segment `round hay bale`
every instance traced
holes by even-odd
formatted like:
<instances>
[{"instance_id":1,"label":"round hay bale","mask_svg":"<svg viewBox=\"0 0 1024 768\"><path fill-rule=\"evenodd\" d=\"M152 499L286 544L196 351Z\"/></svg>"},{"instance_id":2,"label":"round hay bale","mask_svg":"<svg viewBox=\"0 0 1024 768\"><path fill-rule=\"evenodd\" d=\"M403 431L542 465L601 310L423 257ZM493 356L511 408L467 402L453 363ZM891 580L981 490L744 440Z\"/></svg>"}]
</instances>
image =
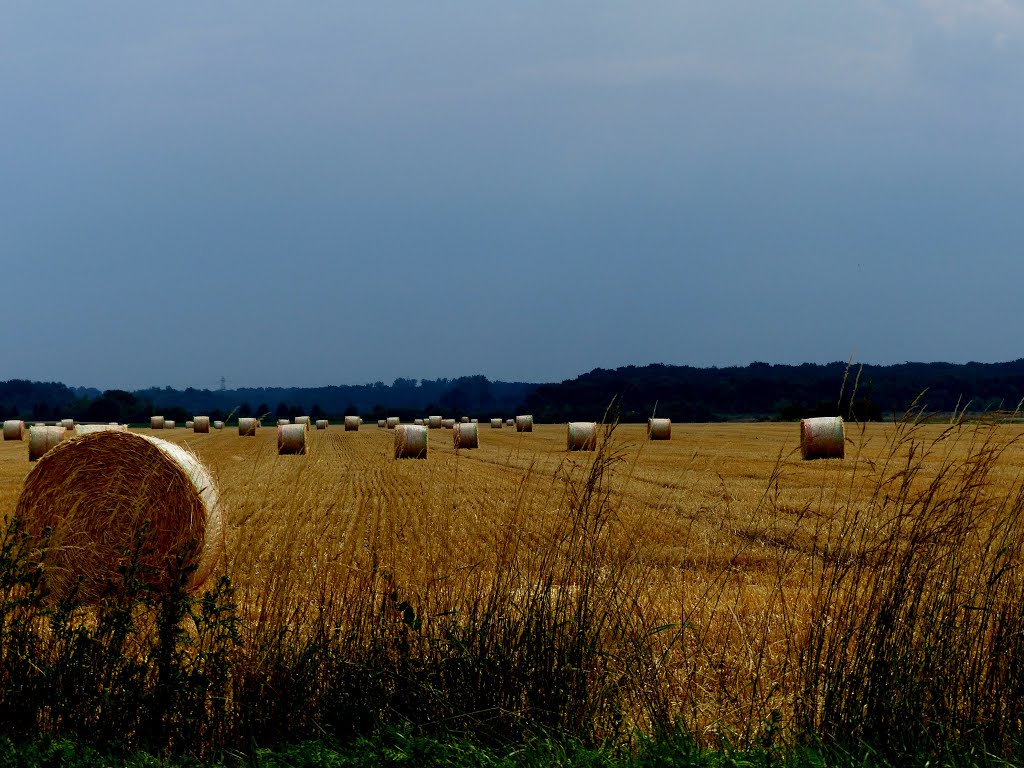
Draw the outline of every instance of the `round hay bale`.
<instances>
[{"instance_id":1,"label":"round hay bale","mask_svg":"<svg viewBox=\"0 0 1024 768\"><path fill-rule=\"evenodd\" d=\"M315 421L315 426L317 430L326 430L329 424L328 420L324 419L319 419Z\"/></svg>"},{"instance_id":2,"label":"round hay bale","mask_svg":"<svg viewBox=\"0 0 1024 768\"><path fill-rule=\"evenodd\" d=\"M453 435L454 445L455 449L474 449L479 447L478 436L478 424L470 423L463 423L454 426Z\"/></svg>"},{"instance_id":3,"label":"round hay bale","mask_svg":"<svg viewBox=\"0 0 1024 768\"><path fill-rule=\"evenodd\" d=\"M419 426L423 426L425 421L421 418L415 418L413 424Z\"/></svg>"},{"instance_id":4,"label":"round hay bale","mask_svg":"<svg viewBox=\"0 0 1024 768\"><path fill-rule=\"evenodd\" d=\"M278 419L277 422L277 426L279 427L285 425L287 425L291 423L289 419Z\"/></svg>"},{"instance_id":5,"label":"round hay bale","mask_svg":"<svg viewBox=\"0 0 1024 768\"><path fill-rule=\"evenodd\" d=\"M194 427L194 421L192 420L187 420L185 423L185 428L188 429L193 429Z\"/></svg>"},{"instance_id":6,"label":"round hay bale","mask_svg":"<svg viewBox=\"0 0 1024 768\"><path fill-rule=\"evenodd\" d=\"M363 420L360 416L358 419L358 423L361 425L363 424Z\"/></svg>"},{"instance_id":7,"label":"round hay bale","mask_svg":"<svg viewBox=\"0 0 1024 768\"><path fill-rule=\"evenodd\" d=\"M671 440L671 420L667 418L653 418L648 420L648 436L650 440Z\"/></svg>"},{"instance_id":8,"label":"round hay bale","mask_svg":"<svg viewBox=\"0 0 1024 768\"><path fill-rule=\"evenodd\" d=\"M141 543L139 579L160 591L168 588L175 577L174 570L178 554L185 554L185 566L195 567L186 584L187 591L197 592L214 572L224 553L224 523L217 490L210 475L198 458L182 447L154 437L126 432L101 432L68 439L40 459L27 478L15 510L30 537L39 538L48 527L53 529L45 559L45 577L49 588L59 595L81 580L77 594L88 601L101 597L110 585L118 587L131 552Z\"/></svg>"},{"instance_id":9,"label":"round hay bale","mask_svg":"<svg viewBox=\"0 0 1024 768\"><path fill-rule=\"evenodd\" d=\"M164 424L164 428L167 429L175 429L176 427L176 422L172 420L165 420Z\"/></svg>"},{"instance_id":10,"label":"round hay bale","mask_svg":"<svg viewBox=\"0 0 1024 768\"><path fill-rule=\"evenodd\" d=\"M306 452L306 438L307 428L305 424L284 424L277 427L277 442L279 455L304 455Z\"/></svg>"},{"instance_id":11,"label":"round hay bale","mask_svg":"<svg viewBox=\"0 0 1024 768\"><path fill-rule=\"evenodd\" d=\"M453 429L456 423L454 418L447 419L442 419L442 427L446 429Z\"/></svg>"},{"instance_id":12,"label":"round hay bale","mask_svg":"<svg viewBox=\"0 0 1024 768\"><path fill-rule=\"evenodd\" d=\"M207 416L194 416L193 427L194 433L201 434L209 433L210 427L210 418Z\"/></svg>"},{"instance_id":13,"label":"round hay bale","mask_svg":"<svg viewBox=\"0 0 1024 768\"><path fill-rule=\"evenodd\" d=\"M346 416L344 419L344 431L358 431L361 421L358 416Z\"/></svg>"},{"instance_id":14,"label":"round hay bale","mask_svg":"<svg viewBox=\"0 0 1024 768\"><path fill-rule=\"evenodd\" d=\"M215 430L222 430L225 426L223 421L219 420L215 420L212 425Z\"/></svg>"},{"instance_id":15,"label":"round hay bale","mask_svg":"<svg viewBox=\"0 0 1024 768\"><path fill-rule=\"evenodd\" d=\"M498 418L492 418L490 421L491 429L501 429L503 425L502 419Z\"/></svg>"},{"instance_id":16,"label":"round hay bale","mask_svg":"<svg viewBox=\"0 0 1024 768\"><path fill-rule=\"evenodd\" d=\"M308 416L296 416L294 420L294 424L303 424L307 430L311 428L311 418Z\"/></svg>"},{"instance_id":17,"label":"round hay bale","mask_svg":"<svg viewBox=\"0 0 1024 768\"><path fill-rule=\"evenodd\" d=\"M479 423L479 419L477 418L471 418L470 421L470 423L474 424L478 424Z\"/></svg>"},{"instance_id":18,"label":"round hay bale","mask_svg":"<svg viewBox=\"0 0 1024 768\"><path fill-rule=\"evenodd\" d=\"M380 428L385 428L387 427L387 423L386 419L379 419L377 423L379 429Z\"/></svg>"},{"instance_id":19,"label":"round hay bale","mask_svg":"<svg viewBox=\"0 0 1024 768\"><path fill-rule=\"evenodd\" d=\"M3 424L3 439L6 441L13 440L20 441L24 439L25 423L21 420L5 420Z\"/></svg>"},{"instance_id":20,"label":"round hay bale","mask_svg":"<svg viewBox=\"0 0 1024 768\"><path fill-rule=\"evenodd\" d=\"M432 415L428 417L428 429L437 429L442 428L443 417L439 415Z\"/></svg>"},{"instance_id":21,"label":"round hay bale","mask_svg":"<svg viewBox=\"0 0 1024 768\"><path fill-rule=\"evenodd\" d=\"M400 423L400 418L396 416L386 418L386 425L388 429L393 429L397 427Z\"/></svg>"},{"instance_id":22,"label":"round hay bale","mask_svg":"<svg viewBox=\"0 0 1024 768\"><path fill-rule=\"evenodd\" d=\"M465 416L464 416L460 418L460 423L470 423L470 421L469 417Z\"/></svg>"},{"instance_id":23,"label":"round hay bale","mask_svg":"<svg viewBox=\"0 0 1024 768\"><path fill-rule=\"evenodd\" d=\"M150 424L150 428L154 430L164 429L165 425L165 420L163 416L151 416Z\"/></svg>"},{"instance_id":24,"label":"round hay bale","mask_svg":"<svg viewBox=\"0 0 1024 768\"><path fill-rule=\"evenodd\" d=\"M29 431L29 461L33 462L38 460L51 449L65 439L65 430L63 426L32 426Z\"/></svg>"},{"instance_id":25,"label":"round hay bale","mask_svg":"<svg viewBox=\"0 0 1024 768\"><path fill-rule=\"evenodd\" d=\"M511 419L507 419L505 423L507 427L512 427L516 426L516 424L515 420L510 418Z\"/></svg>"},{"instance_id":26,"label":"round hay bale","mask_svg":"<svg viewBox=\"0 0 1024 768\"><path fill-rule=\"evenodd\" d=\"M567 450L572 451L592 451L596 449L597 437L597 424L594 422L569 422L567 426Z\"/></svg>"},{"instance_id":27,"label":"round hay bale","mask_svg":"<svg viewBox=\"0 0 1024 768\"><path fill-rule=\"evenodd\" d=\"M258 423L257 419L252 417L240 417L238 420L238 428L240 436L255 436Z\"/></svg>"},{"instance_id":28,"label":"round hay bale","mask_svg":"<svg viewBox=\"0 0 1024 768\"><path fill-rule=\"evenodd\" d=\"M70 430L74 429L75 424L75 420L71 418L63 418L58 424L66 430Z\"/></svg>"},{"instance_id":29,"label":"round hay bale","mask_svg":"<svg viewBox=\"0 0 1024 768\"><path fill-rule=\"evenodd\" d=\"M800 444L802 456L804 460L824 458L834 458L843 459L845 455L845 444L844 423L842 417L818 417L801 420Z\"/></svg>"},{"instance_id":30,"label":"round hay bale","mask_svg":"<svg viewBox=\"0 0 1024 768\"><path fill-rule=\"evenodd\" d=\"M517 432L533 432L533 415L517 415L515 418L515 426Z\"/></svg>"},{"instance_id":31,"label":"round hay bale","mask_svg":"<svg viewBox=\"0 0 1024 768\"><path fill-rule=\"evenodd\" d=\"M75 435L93 434L93 433L114 431L119 432L123 432L127 431L127 426L118 424L91 424L85 425L81 424L77 424L74 429Z\"/></svg>"},{"instance_id":32,"label":"round hay bale","mask_svg":"<svg viewBox=\"0 0 1024 768\"><path fill-rule=\"evenodd\" d=\"M394 446L394 454L396 459L407 458L427 459L427 427L414 425L397 425L395 429Z\"/></svg>"}]
</instances>

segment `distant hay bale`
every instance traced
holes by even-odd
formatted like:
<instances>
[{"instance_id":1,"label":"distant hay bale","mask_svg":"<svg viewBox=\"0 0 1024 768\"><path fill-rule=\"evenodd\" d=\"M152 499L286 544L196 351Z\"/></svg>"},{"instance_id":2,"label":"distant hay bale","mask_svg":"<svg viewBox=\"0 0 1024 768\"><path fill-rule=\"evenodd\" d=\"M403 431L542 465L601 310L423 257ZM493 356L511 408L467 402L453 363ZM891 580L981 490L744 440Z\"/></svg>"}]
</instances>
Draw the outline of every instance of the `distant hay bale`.
<instances>
[{"instance_id":1,"label":"distant hay bale","mask_svg":"<svg viewBox=\"0 0 1024 768\"><path fill-rule=\"evenodd\" d=\"M344 431L358 431L361 421L358 416L346 416L344 419Z\"/></svg>"},{"instance_id":2,"label":"distant hay bale","mask_svg":"<svg viewBox=\"0 0 1024 768\"><path fill-rule=\"evenodd\" d=\"M442 428L443 417L439 415L429 415L428 418L428 429L437 429Z\"/></svg>"},{"instance_id":3,"label":"distant hay bale","mask_svg":"<svg viewBox=\"0 0 1024 768\"><path fill-rule=\"evenodd\" d=\"M101 432L70 438L42 457L27 477L15 511L29 536L38 541L48 527L52 530L45 557L44 576L50 589L59 596L78 583L78 596L88 601L101 597L109 586L119 587L131 554L140 544L138 576L144 584L165 591L175 578L174 570L179 554L185 554L184 566L195 569L185 582L188 592L197 592L214 572L224 553L224 525L219 495L211 476L197 457L180 446L153 437L126 432Z\"/></svg>"},{"instance_id":4,"label":"distant hay bale","mask_svg":"<svg viewBox=\"0 0 1024 768\"><path fill-rule=\"evenodd\" d=\"M654 418L648 420L648 436L650 440L671 440L671 420L667 418Z\"/></svg>"},{"instance_id":5,"label":"distant hay bale","mask_svg":"<svg viewBox=\"0 0 1024 768\"><path fill-rule=\"evenodd\" d=\"M386 418L386 425L388 429L393 429L400 425L400 418L396 416Z\"/></svg>"},{"instance_id":6,"label":"distant hay bale","mask_svg":"<svg viewBox=\"0 0 1024 768\"><path fill-rule=\"evenodd\" d=\"M517 415L515 418L515 426L517 432L533 432L533 415Z\"/></svg>"},{"instance_id":7,"label":"distant hay bale","mask_svg":"<svg viewBox=\"0 0 1024 768\"><path fill-rule=\"evenodd\" d=\"M464 416L460 418L460 423L470 423L470 420L468 416Z\"/></svg>"},{"instance_id":8,"label":"distant hay bale","mask_svg":"<svg viewBox=\"0 0 1024 768\"><path fill-rule=\"evenodd\" d=\"M501 429L503 425L502 419L498 418L492 418L490 421L491 429Z\"/></svg>"},{"instance_id":9,"label":"distant hay bale","mask_svg":"<svg viewBox=\"0 0 1024 768\"><path fill-rule=\"evenodd\" d=\"M257 428L257 419L253 417L240 417L238 420L238 430L240 436L255 436Z\"/></svg>"},{"instance_id":10,"label":"distant hay bale","mask_svg":"<svg viewBox=\"0 0 1024 768\"><path fill-rule=\"evenodd\" d=\"M474 424L478 424L479 423L479 419L477 418L471 418L470 421L470 423Z\"/></svg>"},{"instance_id":11,"label":"distant hay bale","mask_svg":"<svg viewBox=\"0 0 1024 768\"><path fill-rule=\"evenodd\" d=\"M570 422L567 426L567 450L572 451L592 451L596 449L597 437L597 424L594 422Z\"/></svg>"},{"instance_id":12,"label":"distant hay bale","mask_svg":"<svg viewBox=\"0 0 1024 768\"><path fill-rule=\"evenodd\" d=\"M307 430L311 428L311 417L307 416L297 416L293 419L295 424L303 424Z\"/></svg>"},{"instance_id":13,"label":"distant hay bale","mask_svg":"<svg viewBox=\"0 0 1024 768\"><path fill-rule=\"evenodd\" d=\"M165 425L165 418L162 416L151 416L150 424L150 428L154 430L164 429Z\"/></svg>"},{"instance_id":14,"label":"distant hay bale","mask_svg":"<svg viewBox=\"0 0 1024 768\"><path fill-rule=\"evenodd\" d=\"M511 418L506 420L505 425L511 427L515 427L516 423L514 419Z\"/></svg>"},{"instance_id":15,"label":"distant hay bale","mask_svg":"<svg viewBox=\"0 0 1024 768\"><path fill-rule=\"evenodd\" d=\"M415 418L413 424L417 426L423 426L425 421L421 418Z\"/></svg>"},{"instance_id":16,"label":"distant hay bale","mask_svg":"<svg viewBox=\"0 0 1024 768\"><path fill-rule=\"evenodd\" d=\"M377 423L379 429L380 428L385 428L387 427L387 423L386 419L379 419Z\"/></svg>"},{"instance_id":17,"label":"distant hay bale","mask_svg":"<svg viewBox=\"0 0 1024 768\"><path fill-rule=\"evenodd\" d=\"M802 456L804 460L824 458L834 458L843 459L845 455L845 439L843 418L838 417L818 417L801 420L800 444Z\"/></svg>"},{"instance_id":18,"label":"distant hay bale","mask_svg":"<svg viewBox=\"0 0 1024 768\"><path fill-rule=\"evenodd\" d=\"M75 425L75 420L71 418L63 418L58 424L66 430L72 430Z\"/></svg>"},{"instance_id":19,"label":"distant hay bale","mask_svg":"<svg viewBox=\"0 0 1024 768\"><path fill-rule=\"evenodd\" d=\"M21 420L5 420L3 424L3 437L5 441L20 441L24 439L25 426L25 422Z\"/></svg>"},{"instance_id":20,"label":"distant hay bale","mask_svg":"<svg viewBox=\"0 0 1024 768\"><path fill-rule=\"evenodd\" d=\"M210 427L210 420L209 416L195 416L193 422L193 427L194 433L201 434L209 433Z\"/></svg>"},{"instance_id":21,"label":"distant hay bale","mask_svg":"<svg viewBox=\"0 0 1024 768\"><path fill-rule=\"evenodd\" d=\"M277 422L277 426L279 427L285 425L287 425L291 423L289 419L278 419Z\"/></svg>"},{"instance_id":22,"label":"distant hay bale","mask_svg":"<svg viewBox=\"0 0 1024 768\"><path fill-rule=\"evenodd\" d=\"M414 425L397 425L395 429L394 444L394 454L396 459L407 458L416 458L425 459L427 455L427 427Z\"/></svg>"},{"instance_id":23,"label":"distant hay bale","mask_svg":"<svg viewBox=\"0 0 1024 768\"><path fill-rule=\"evenodd\" d=\"M93 434L93 433L114 431L119 432L127 431L127 426L118 424L76 424L74 431L76 435Z\"/></svg>"},{"instance_id":24,"label":"distant hay bale","mask_svg":"<svg viewBox=\"0 0 1024 768\"><path fill-rule=\"evenodd\" d=\"M187 420L185 423L185 428L188 429L193 429L194 427L194 421L192 420Z\"/></svg>"},{"instance_id":25,"label":"distant hay bale","mask_svg":"<svg viewBox=\"0 0 1024 768\"><path fill-rule=\"evenodd\" d=\"M478 425L471 422L454 425L453 432L454 447L457 449L474 449L479 447L478 438Z\"/></svg>"},{"instance_id":26,"label":"distant hay bale","mask_svg":"<svg viewBox=\"0 0 1024 768\"><path fill-rule=\"evenodd\" d=\"M325 419L319 419L315 421L315 426L317 430L326 430L329 425L329 421Z\"/></svg>"},{"instance_id":27,"label":"distant hay bale","mask_svg":"<svg viewBox=\"0 0 1024 768\"><path fill-rule=\"evenodd\" d=\"M32 426L29 431L29 461L33 462L38 460L51 449L64 440L66 429L62 426L44 426Z\"/></svg>"},{"instance_id":28,"label":"distant hay bale","mask_svg":"<svg viewBox=\"0 0 1024 768\"><path fill-rule=\"evenodd\" d=\"M215 420L213 423L213 428L216 430L221 430L223 429L225 425L223 421L219 420Z\"/></svg>"},{"instance_id":29,"label":"distant hay bale","mask_svg":"<svg viewBox=\"0 0 1024 768\"><path fill-rule=\"evenodd\" d=\"M176 429L176 422L172 420L166 420L165 418L164 425L164 429Z\"/></svg>"},{"instance_id":30,"label":"distant hay bale","mask_svg":"<svg viewBox=\"0 0 1024 768\"><path fill-rule=\"evenodd\" d=\"M451 418L447 419L442 419L442 427L446 429L453 429L456 423L455 418Z\"/></svg>"},{"instance_id":31,"label":"distant hay bale","mask_svg":"<svg viewBox=\"0 0 1024 768\"><path fill-rule=\"evenodd\" d=\"M305 424L300 423L279 425L277 429L277 442L279 455L304 455L306 452L306 438L307 428Z\"/></svg>"}]
</instances>

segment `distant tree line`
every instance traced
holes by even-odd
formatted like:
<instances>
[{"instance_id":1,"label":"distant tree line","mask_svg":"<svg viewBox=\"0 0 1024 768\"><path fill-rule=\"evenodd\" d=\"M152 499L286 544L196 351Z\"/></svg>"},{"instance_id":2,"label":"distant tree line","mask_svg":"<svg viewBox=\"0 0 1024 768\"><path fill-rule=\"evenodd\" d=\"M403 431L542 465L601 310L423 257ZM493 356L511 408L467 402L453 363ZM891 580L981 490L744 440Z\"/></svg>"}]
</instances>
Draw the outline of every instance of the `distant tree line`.
<instances>
[{"instance_id":1,"label":"distant tree line","mask_svg":"<svg viewBox=\"0 0 1024 768\"><path fill-rule=\"evenodd\" d=\"M428 380L398 378L392 383L305 388L253 388L225 390L155 388L133 391L72 388L62 384L13 380L0 383L0 419L50 420L69 416L80 421L146 423L154 413L182 422L199 413L218 419L242 416L290 419L299 414L338 421L347 414L377 419L390 415L407 420L433 413L484 419L531 412L538 422L554 423L575 420L601 420L612 402L621 421L640 422L654 414L685 423L739 419L793 420L816 415L838 415L859 420L878 420L902 413L915 400L928 411L945 412L961 408L973 413L1016 409L1024 395L1024 364L1024 360L991 364L907 363L889 366L829 364L775 365L757 362L741 367L701 368L658 364L594 370L562 383L542 384L492 382L483 376Z\"/></svg>"}]
</instances>

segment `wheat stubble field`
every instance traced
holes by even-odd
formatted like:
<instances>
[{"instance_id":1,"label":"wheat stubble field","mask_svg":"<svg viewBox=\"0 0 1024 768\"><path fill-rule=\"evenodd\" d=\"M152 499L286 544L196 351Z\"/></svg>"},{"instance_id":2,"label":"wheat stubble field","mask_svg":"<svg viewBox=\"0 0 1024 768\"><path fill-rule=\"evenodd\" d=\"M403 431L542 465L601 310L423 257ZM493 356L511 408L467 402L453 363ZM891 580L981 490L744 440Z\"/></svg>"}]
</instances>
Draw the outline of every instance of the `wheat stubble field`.
<instances>
[{"instance_id":1,"label":"wheat stubble field","mask_svg":"<svg viewBox=\"0 0 1024 768\"><path fill-rule=\"evenodd\" d=\"M1010 596L1022 594L1018 572L1021 473L1024 457L1020 425L848 424L846 460L801 461L798 424L673 425L671 442L647 442L643 425L617 425L596 453L566 453L564 425L538 425L532 434L480 426L480 449L455 452L450 429L430 430L428 460L393 460L393 432L364 425L359 432L310 431L306 456L277 456L274 428L243 439L231 428L200 435L181 429L148 433L186 445L202 458L218 481L227 521L227 572L235 585L243 636L253 644L269 630L301 633L321 630L325 619L375 634L383 623L402 657L451 653L450 621L467 616L490 627L548 611L556 635L564 624L593 640L585 684L614 688L614 706L598 701L584 716L599 719L598 738L622 722L645 730L680 721L700 736L753 740L767 728L803 725L827 732L833 712L861 706L860 684L841 678L819 690L820 670L853 669L882 657L875 647L867 663L856 654L874 642L857 622L860 615L899 627L913 625L903 650L915 658L919 633L916 616L984 618L962 643L986 649L1017 616ZM0 443L0 509L9 517L29 469L26 443ZM1000 674L984 651L978 651L977 680L963 682L945 705L952 719ZM951 662L928 645L936 670ZM954 642L945 652L959 658L965 649Z\"/></svg>"}]
</instances>

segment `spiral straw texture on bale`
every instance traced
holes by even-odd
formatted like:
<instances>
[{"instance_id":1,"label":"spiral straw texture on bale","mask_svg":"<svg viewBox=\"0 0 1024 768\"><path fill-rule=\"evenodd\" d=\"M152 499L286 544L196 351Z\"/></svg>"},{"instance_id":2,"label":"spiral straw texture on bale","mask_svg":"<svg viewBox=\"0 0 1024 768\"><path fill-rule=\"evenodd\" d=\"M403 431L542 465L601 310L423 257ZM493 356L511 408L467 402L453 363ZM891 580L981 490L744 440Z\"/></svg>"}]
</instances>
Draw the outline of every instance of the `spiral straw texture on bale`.
<instances>
[{"instance_id":1,"label":"spiral straw texture on bale","mask_svg":"<svg viewBox=\"0 0 1024 768\"><path fill-rule=\"evenodd\" d=\"M498 418L494 418L490 420L490 424L492 429L501 429L503 425L502 419Z\"/></svg>"},{"instance_id":2,"label":"spiral straw texture on bale","mask_svg":"<svg viewBox=\"0 0 1024 768\"><path fill-rule=\"evenodd\" d=\"M393 429L397 427L400 423L400 418L396 416L386 418L386 425L388 429Z\"/></svg>"},{"instance_id":3,"label":"spiral straw texture on bale","mask_svg":"<svg viewBox=\"0 0 1024 768\"><path fill-rule=\"evenodd\" d=\"M396 459L405 458L412 458L427 459L427 427L414 425L399 425L395 427L394 442L394 454Z\"/></svg>"},{"instance_id":4,"label":"spiral straw texture on bale","mask_svg":"<svg viewBox=\"0 0 1024 768\"><path fill-rule=\"evenodd\" d=\"M838 417L820 417L804 419L801 422L800 443L803 460L825 458L836 458L843 459L845 454L845 439L843 418Z\"/></svg>"},{"instance_id":5,"label":"spiral straw texture on bale","mask_svg":"<svg viewBox=\"0 0 1024 768\"><path fill-rule=\"evenodd\" d=\"M453 433L454 447L457 449L474 449L479 447L478 424L470 423L462 423L454 426Z\"/></svg>"},{"instance_id":6,"label":"spiral straw texture on bale","mask_svg":"<svg viewBox=\"0 0 1024 768\"><path fill-rule=\"evenodd\" d=\"M118 586L131 552L141 545L139 553L140 580L162 591L171 585L178 554L185 554L185 566L194 567L185 588L192 593L201 588L215 570L224 553L224 522L218 492L210 475L198 458L182 447L154 437L126 432L101 432L68 439L39 460L27 478L16 508L29 536L38 539L46 528L53 528L45 558L45 575L48 585L59 596L81 579L77 594L87 600L99 598L109 585Z\"/></svg>"},{"instance_id":7,"label":"spiral straw texture on bale","mask_svg":"<svg viewBox=\"0 0 1024 768\"><path fill-rule=\"evenodd\" d=\"M194 416L193 427L194 433L201 434L209 433L210 427L210 418L207 416Z\"/></svg>"},{"instance_id":8,"label":"spiral straw texture on bale","mask_svg":"<svg viewBox=\"0 0 1024 768\"><path fill-rule=\"evenodd\" d=\"M443 417L439 415L429 415L428 418L428 427L431 429L437 429L442 428Z\"/></svg>"},{"instance_id":9,"label":"spiral straw texture on bale","mask_svg":"<svg viewBox=\"0 0 1024 768\"><path fill-rule=\"evenodd\" d=\"M277 427L277 442L279 455L302 455L306 453L306 438L307 428L305 424L284 424Z\"/></svg>"},{"instance_id":10,"label":"spiral straw texture on bale","mask_svg":"<svg viewBox=\"0 0 1024 768\"><path fill-rule=\"evenodd\" d=\"M533 415L517 415L515 418L515 426L517 432L533 432Z\"/></svg>"},{"instance_id":11,"label":"spiral straw texture on bale","mask_svg":"<svg viewBox=\"0 0 1024 768\"><path fill-rule=\"evenodd\" d=\"M3 439L6 441L20 441L24 439L25 425L24 421L18 420L5 420L3 424Z\"/></svg>"},{"instance_id":12,"label":"spiral straw texture on bale","mask_svg":"<svg viewBox=\"0 0 1024 768\"><path fill-rule=\"evenodd\" d=\"M328 420L324 419L319 419L315 421L315 426L317 430L326 430L329 424Z\"/></svg>"},{"instance_id":13,"label":"spiral straw texture on bale","mask_svg":"<svg viewBox=\"0 0 1024 768\"><path fill-rule=\"evenodd\" d=\"M238 420L238 430L240 436L255 436L257 428L257 419L253 417L240 417Z\"/></svg>"},{"instance_id":14,"label":"spiral straw texture on bale","mask_svg":"<svg viewBox=\"0 0 1024 768\"><path fill-rule=\"evenodd\" d=\"M114 431L119 432L123 432L127 431L127 426L118 424L77 424L74 429L75 435L80 435Z\"/></svg>"},{"instance_id":15,"label":"spiral straw texture on bale","mask_svg":"<svg viewBox=\"0 0 1024 768\"><path fill-rule=\"evenodd\" d=\"M344 419L344 431L359 431L360 421L359 417L355 416L346 416Z\"/></svg>"},{"instance_id":16,"label":"spiral straw texture on bale","mask_svg":"<svg viewBox=\"0 0 1024 768\"><path fill-rule=\"evenodd\" d=\"M671 440L671 420L666 418L653 418L648 420L648 436L650 440Z\"/></svg>"},{"instance_id":17,"label":"spiral straw texture on bale","mask_svg":"<svg viewBox=\"0 0 1024 768\"><path fill-rule=\"evenodd\" d=\"M567 450L572 451L592 451L596 449L597 437L597 424L594 422L570 422L567 426Z\"/></svg>"},{"instance_id":18,"label":"spiral straw texture on bale","mask_svg":"<svg viewBox=\"0 0 1024 768\"><path fill-rule=\"evenodd\" d=\"M64 440L66 431L62 425L52 426L40 425L42 426L32 426L29 431L29 461L36 461L57 445Z\"/></svg>"},{"instance_id":19,"label":"spiral straw texture on bale","mask_svg":"<svg viewBox=\"0 0 1024 768\"><path fill-rule=\"evenodd\" d=\"M154 430L164 429L165 425L165 418L162 416L151 416L150 424L150 428Z\"/></svg>"}]
</instances>

